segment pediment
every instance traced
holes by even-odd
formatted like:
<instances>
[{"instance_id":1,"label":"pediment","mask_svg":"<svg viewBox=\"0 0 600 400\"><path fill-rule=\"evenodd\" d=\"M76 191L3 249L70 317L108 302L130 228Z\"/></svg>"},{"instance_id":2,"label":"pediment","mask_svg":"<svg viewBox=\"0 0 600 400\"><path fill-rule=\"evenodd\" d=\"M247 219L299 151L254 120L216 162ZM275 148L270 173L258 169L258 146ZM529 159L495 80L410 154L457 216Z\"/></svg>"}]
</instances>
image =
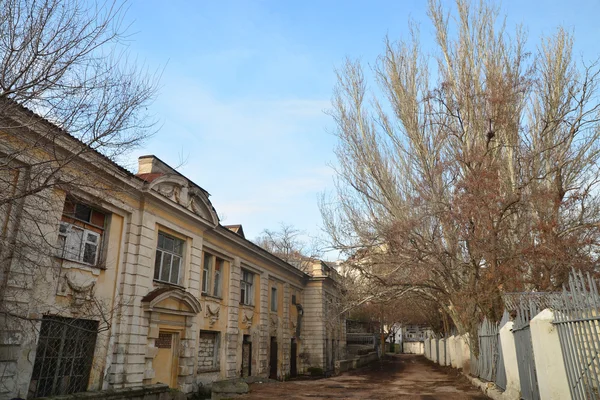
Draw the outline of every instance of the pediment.
<instances>
[{"instance_id":1,"label":"pediment","mask_svg":"<svg viewBox=\"0 0 600 400\"><path fill-rule=\"evenodd\" d=\"M152 181L147 189L154 191L187 209L202 218L210 222L213 226L217 226L219 222L218 217L208 197L208 193L193 184L187 179L179 175L171 174L166 174Z\"/></svg>"},{"instance_id":2,"label":"pediment","mask_svg":"<svg viewBox=\"0 0 600 400\"><path fill-rule=\"evenodd\" d=\"M142 298L142 303L146 311L154 311L169 312L177 314L198 314L202 308L200 303L197 298L182 289L174 288L159 288L151 292Z\"/></svg>"}]
</instances>

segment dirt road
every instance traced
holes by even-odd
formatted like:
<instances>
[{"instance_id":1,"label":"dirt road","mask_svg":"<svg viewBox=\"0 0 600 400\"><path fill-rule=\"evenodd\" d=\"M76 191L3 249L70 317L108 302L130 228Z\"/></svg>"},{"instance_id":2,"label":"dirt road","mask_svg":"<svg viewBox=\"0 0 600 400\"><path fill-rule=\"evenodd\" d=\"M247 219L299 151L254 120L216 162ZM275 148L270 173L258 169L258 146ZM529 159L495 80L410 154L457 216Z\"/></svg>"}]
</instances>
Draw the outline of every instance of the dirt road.
<instances>
[{"instance_id":1,"label":"dirt road","mask_svg":"<svg viewBox=\"0 0 600 400\"><path fill-rule=\"evenodd\" d=\"M338 399L382 400L387 399L456 400L483 400L488 399L479 390L471 386L467 379L451 368L440 367L426 360L423 356L407 355L397 355L359 370L348 372L336 377L326 379L267 383L255 383L250 386L251 393L235 399L253 400L274 399L299 400Z\"/></svg>"}]
</instances>

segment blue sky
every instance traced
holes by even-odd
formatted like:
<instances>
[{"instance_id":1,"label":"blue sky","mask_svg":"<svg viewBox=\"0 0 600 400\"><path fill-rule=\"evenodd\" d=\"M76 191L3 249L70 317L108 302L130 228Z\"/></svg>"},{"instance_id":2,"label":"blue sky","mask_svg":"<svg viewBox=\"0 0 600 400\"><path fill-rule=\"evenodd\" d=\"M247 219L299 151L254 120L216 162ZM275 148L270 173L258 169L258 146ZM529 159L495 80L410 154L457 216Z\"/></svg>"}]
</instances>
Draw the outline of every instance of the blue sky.
<instances>
[{"instance_id":1,"label":"blue sky","mask_svg":"<svg viewBox=\"0 0 600 400\"><path fill-rule=\"evenodd\" d=\"M331 134L332 120L323 112L328 109L335 78L334 69L342 64L345 57L357 58L372 63L380 52L385 34L396 40L406 35L408 19L412 18L420 24L423 48L431 48L432 28L426 17L426 1L283 1L179 1L132 0L126 22L131 24L130 51L152 69L163 68L160 93L151 110L161 123L160 131L131 157L152 153L172 165L179 165L183 157L187 161L179 170L209 192L216 210L223 218L223 224L243 224L247 237L253 239L264 229L277 229L280 222L291 224L311 235L320 234L320 216L317 204L318 193L332 189L335 139ZM522 1L503 1L501 8L508 16L509 28L520 22L529 29L529 46L533 49L540 34L550 33L559 23L576 33L576 52L588 60L598 57L600 1Z\"/></svg>"}]
</instances>

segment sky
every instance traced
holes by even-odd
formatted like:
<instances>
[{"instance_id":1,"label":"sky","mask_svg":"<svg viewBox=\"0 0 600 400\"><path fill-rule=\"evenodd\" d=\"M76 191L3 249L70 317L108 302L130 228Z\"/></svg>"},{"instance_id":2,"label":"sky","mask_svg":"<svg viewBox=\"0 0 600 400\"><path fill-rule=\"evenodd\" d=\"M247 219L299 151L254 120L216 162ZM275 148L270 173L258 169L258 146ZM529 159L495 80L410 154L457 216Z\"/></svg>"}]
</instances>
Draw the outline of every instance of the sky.
<instances>
[{"instance_id":1,"label":"sky","mask_svg":"<svg viewBox=\"0 0 600 400\"><path fill-rule=\"evenodd\" d=\"M426 1L391 0L303 1L272 0L240 1L132 0L125 21L131 35L128 42L130 53L152 70L161 70L160 91L150 110L159 122L159 131L131 156L133 165L139 155L154 154L209 192L222 224L242 224L247 238L254 239L265 229L277 230L281 222L289 224L311 236L322 235L318 198L321 193L333 190L336 138L332 135L333 123L327 113L335 81L335 69L343 64L346 57L372 64L383 49L385 35L394 40L407 37L409 19L420 25L422 48L433 51L432 28L426 16ZM600 25L597 18L600 13L600 1L513 0L500 3L502 12L506 14L509 31L517 24L526 26L529 37L529 47L533 52L541 34L551 34L556 26L562 25L576 35L575 52L587 61L600 57Z\"/></svg>"}]
</instances>

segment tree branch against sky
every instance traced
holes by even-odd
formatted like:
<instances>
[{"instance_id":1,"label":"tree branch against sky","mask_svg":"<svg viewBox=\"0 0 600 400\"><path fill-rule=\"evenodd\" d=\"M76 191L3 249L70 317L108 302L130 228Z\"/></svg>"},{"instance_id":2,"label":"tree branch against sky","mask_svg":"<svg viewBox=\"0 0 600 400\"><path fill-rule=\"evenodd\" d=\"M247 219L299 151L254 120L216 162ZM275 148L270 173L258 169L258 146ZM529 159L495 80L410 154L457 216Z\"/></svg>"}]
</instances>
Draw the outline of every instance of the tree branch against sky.
<instances>
[{"instance_id":1,"label":"tree branch against sky","mask_svg":"<svg viewBox=\"0 0 600 400\"><path fill-rule=\"evenodd\" d=\"M117 195L120 189L100 178L98 161L114 161L138 147L154 132L155 121L147 111L157 92L158 75L149 73L143 65L129 60L127 27L122 24L128 3L119 1L33 0L0 0L0 164L0 209L2 213L0 239L0 313L14 317L16 321L37 321L37 315L26 312L44 304L48 293L47 278L61 271L50 264L57 252L56 238L59 224L55 213L65 205L64 193L74 197L87 191L98 199ZM19 296L35 286L43 289L39 298L30 298L28 303L18 302ZM113 311L103 308L95 301L103 320ZM98 152L106 157L89 158L90 152Z\"/></svg>"},{"instance_id":2,"label":"tree branch against sky","mask_svg":"<svg viewBox=\"0 0 600 400\"><path fill-rule=\"evenodd\" d=\"M494 2L458 1L452 14L438 1L430 1L428 14L435 31L435 48L421 48L419 27L412 25L410 36L397 42L387 37L383 52L370 69L361 62L349 60L338 71L331 113L338 141L336 191L333 198L321 200L322 213L333 247L358 260L353 264L384 286L411 287L430 299L435 299L462 332L474 330L475 316L498 313L500 293L505 290L551 290L561 285L571 267L589 270L597 260L599 238L598 159L599 112L597 62L584 63L572 56L573 36L559 27L529 50L523 28L508 29Z\"/></svg>"}]
</instances>

